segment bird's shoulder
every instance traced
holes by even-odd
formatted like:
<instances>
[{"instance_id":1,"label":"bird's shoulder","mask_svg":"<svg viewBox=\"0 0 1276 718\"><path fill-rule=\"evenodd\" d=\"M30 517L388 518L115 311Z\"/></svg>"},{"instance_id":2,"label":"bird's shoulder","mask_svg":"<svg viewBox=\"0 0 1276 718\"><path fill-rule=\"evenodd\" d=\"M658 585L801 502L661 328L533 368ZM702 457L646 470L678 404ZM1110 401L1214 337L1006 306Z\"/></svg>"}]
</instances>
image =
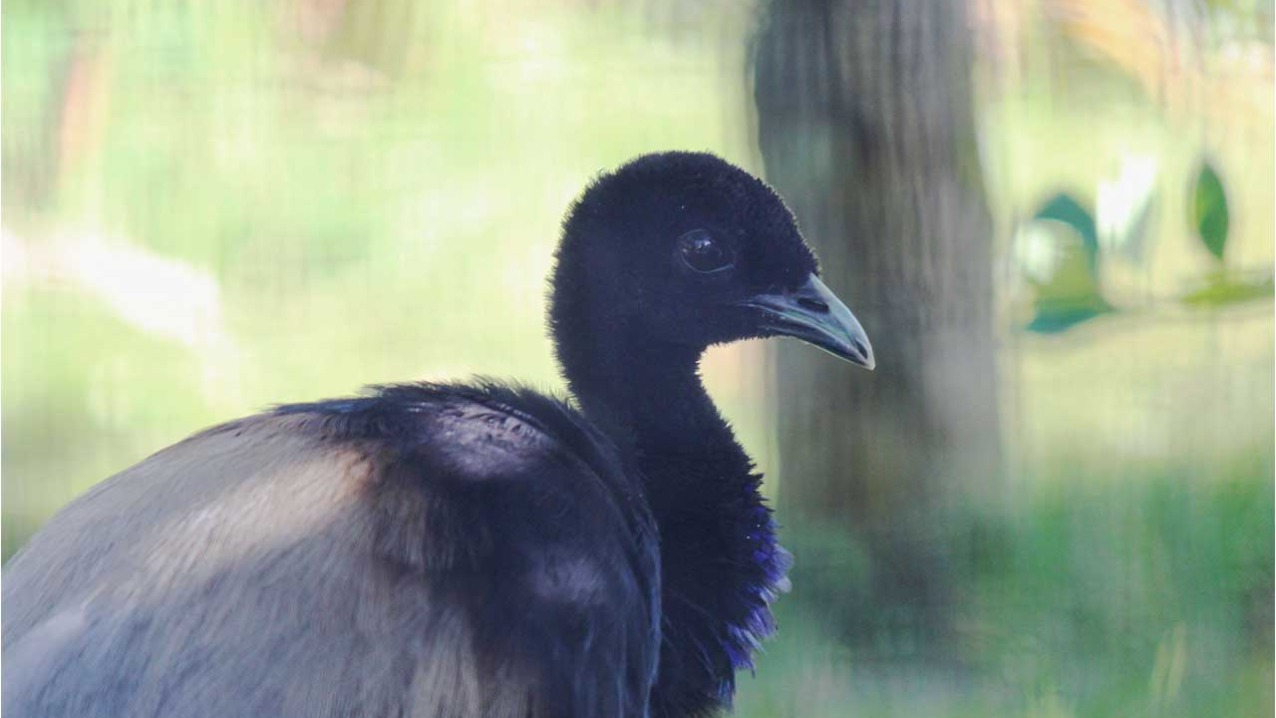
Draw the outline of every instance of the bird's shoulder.
<instances>
[{"instance_id":1,"label":"bird's shoulder","mask_svg":"<svg viewBox=\"0 0 1276 718\"><path fill-rule=\"evenodd\" d=\"M270 414L275 417L300 419L296 429L330 443L351 443L425 462L459 480L524 479L544 464L568 459L583 463L585 469L609 480L627 472L613 442L564 400L517 385L487 380L472 383L446 383L424 382L377 386L364 396L278 406Z\"/></svg>"},{"instance_id":2,"label":"bird's shoulder","mask_svg":"<svg viewBox=\"0 0 1276 718\"><path fill-rule=\"evenodd\" d=\"M371 551L387 565L470 589L456 600L488 617L483 625L502 627L497 633L523 637L500 650L526 654L542 673L540 681L550 692L543 696L554 715L639 715L654 674L659 632L659 564L657 531L636 470L606 436L566 402L516 385L486 381L463 384L408 384L380 387L367 397L277 408L280 416L302 416L326 441L359 446L375 466L364 500L374 516ZM490 637L493 646L505 645L505 638Z\"/></svg>"},{"instance_id":3,"label":"bird's shoulder","mask_svg":"<svg viewBox=\"0 0 1276 718\"><path fill-rule=\"evenodd\" d=\"M655 527L636 471L607 436L565 401L520 386L484 380L470 383L413 383L376 387L366 396L277 407L272 415L296 423L293 430L331 447L352 447L371 462L372 470L362 496L376 514L377 550L386 558L417 569L477 568L485 555L540 552L550 543L611 544L622 553L654 553ZM416 534L428 526L428 541Z\"/></svg>"}]
</instances>

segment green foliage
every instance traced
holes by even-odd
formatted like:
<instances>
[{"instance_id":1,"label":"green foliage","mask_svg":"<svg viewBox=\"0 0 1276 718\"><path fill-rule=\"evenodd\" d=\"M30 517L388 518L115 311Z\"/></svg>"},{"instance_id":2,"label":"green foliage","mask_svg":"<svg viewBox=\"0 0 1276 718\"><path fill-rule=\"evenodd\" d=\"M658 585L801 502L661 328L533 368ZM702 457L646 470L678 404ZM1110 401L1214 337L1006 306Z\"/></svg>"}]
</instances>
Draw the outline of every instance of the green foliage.
<instances>
[{"instance_id":1,"label":"green foliage","mask_svg":"<svg viewBox=\"0 0 1276 718\"><path fill-rule=\"evenodd\" d=\"M1046 202L1033 216L1034 221L1060 224L1072 230L1067 235L1055 237L1052 252L1055 256L1046 275L1032 279L1035 294L1032 319L1025 329L1038 333L1057 333L1114 310L1101 293L1099 273L1099 246L1096 224L1091 212L1068 193L1059 193Z\"/></svg>"},{"instance_id":2,"label":"green foliage","mask_svg":"<svg viewBox=\"0 0 1276 718\"><path fill-rule=\"evenodd\" d=\"M1116 309L1104 298L1100 283L1100 244L1094 215L1082 202L1066 192L1061 192L1048 199L1033 216L1032 222L1061 225L1070 229L1069 236L1055 238L1054 259L1048 276L1031 278L1035 293L1032 318L1025 328L1036 333L1058 333ZM1193 233L1218 264L1218 268L1208 273L1198 285L1181 296L1182 303L1195 308L1217 308L1232 304L1270 298L1273 294L1273 277L1270 271L1243 273L1223 268L1223 263L1230 233L1230 212L1224 182L1211 162L1206 160L1201 163L1190 193L1189 220ZM1124 231L1133 234L1145 232L1149 206L1144 206ZM1132 243L1136 236L1123 237L1119 244ZM1141 261L1141 253L1135 255Z\"/></svg>"},{"instance_id":3,"label":"green foliage","mask_svg":"<svg viewBox=\"0 0 1276 718\"><path fill-rule=\"evenodd\" d=\"M1201 308L1218 308L1231 304L1270 298L1273 294L1273 277L1270 271L1244 273L1223 264L1230 232L1230 212L1224 183L1211 162L1203 160L1190 196L1190 221L1194 233L1217 263L1218 269L1208 274L1203 283L1183 296L1182 301L1189 306Z\"/></svg>"},{"instance_id":4,"label":"green foliage","mask_svg":"<svg viewBox=\"0 0 1276 718\"><path fill-rule=\"evenodd\" d=\"M1081 203L1065 191L1056 195L1046 202L1033 216L1034 221L1053 221L1062 223L1072 228L1080 238L1087 266L1092 275L1097 273L1099 247L1096 224L1091 212L1081 205Z\"/></svg>"},{"instance_id":5,"label":"green foliage","mask_svg":"<svg viewBox=\"0 0 1276 718\"><path fill-rule=\"evenodd\" d=\"M1205 284L1183 296L1182 302L1190 306L1204 308L1218 308L1231 304L1271 298L1274 292L1273 278L1270 274L1249 279L1239 278L1232 273L1218 272L1210 275Z\"/></svg>"},{"instance_id":6,"label":"green foliage","mask_svg":"<svg viewBox=\"0 0 1276 718\"><path fill-rule=\"evenodd\" d=\"M1024 328L1029 331L1041 334L1054 334L1062 332L1084 322L1114 311L1113 307L1097 293L1089 293L1081 296L1039 301L1033 318Z\"/></svg>"},{"instance_id":7,"label":"green foliage","mask_svg":"<svg viewBox=\"0 0 1276 718\"><path fill-rule=\"evenodd\" d=\"M998 508L969 502L956 507L930 540L947 550L955 587L952 604L940 608L955 615L956 633L925 656L907 650L911 622L888 605L865 604L875 571L834 527L793 529L784 538L796 553L793 592L780 601L780 634L759 662L757 677L743 682L737 713L744 717L797 716L1030 716L1067 715L1082 718L1139 715L1179 717L1270 714L1273 576L1273 498L1270 461L1262 460L1221 467L1209 480L1178 474L1171 466L1130 469L1118 477L1069 476L1070 485ZM852 610L882 623L872 641L847 643L841 616ZM829 603L831 595L844 597L841 606Z\"/></svg>"},{"instance_id":8,"label":"green foliage","mask_svg":"<svg viewBox=\"0 0 1276 718\"><path fill-rule=\"evenodd\" d=\"M1198 174L1192 191L1191 212L1190 222L1198 237L1209 252L1219 261L1223 260L1228 238L1230 218L1226 194L1223 182L1209 161L1204 161Z\"/></svg>"}]
</instances>

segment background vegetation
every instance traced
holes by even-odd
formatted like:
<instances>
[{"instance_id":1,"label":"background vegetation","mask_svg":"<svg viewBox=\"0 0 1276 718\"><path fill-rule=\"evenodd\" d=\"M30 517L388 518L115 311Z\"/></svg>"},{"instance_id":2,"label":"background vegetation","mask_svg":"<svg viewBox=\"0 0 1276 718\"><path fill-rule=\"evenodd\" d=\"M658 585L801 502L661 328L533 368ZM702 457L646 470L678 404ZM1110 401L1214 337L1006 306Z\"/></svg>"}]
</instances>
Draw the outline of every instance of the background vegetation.
<instances>
[{"instance_id":1,"label":"background vegetation","mask_svg":"<svg viewBox=\"0 0 1276 718\"><path fill-rule=\"evenodd\" d=\"M890 457L914 450L881 428L904 417L903 409L805 408L781 378L796 362L842 375L852 396L881 377L834 365L808 348L751 344L711 352L704 374L765 471L797 560L793 592L780 603L781 631L736 700L738 716L1259 716L1273 713L1273 121L1272 4L1262 0L971 0L959 29L969 63L973 151L959 166L981 180L987 209L986 264L999 469L975 472L956 441L903 493L838 471L794 471L795 457L829 455L852 439ZM348 393L368 383L492 373L560 389L542 327L544 279L564 207L591 175L641 152L671 148L708 149L793 188L794 204L814 241L831 252L841 243L800 192L825 167L788 163L759 137L773 123L758 85L762 47L781 60L802 47L759 39L773 13L821 3L437 1L274 0L267 2L5 0L3 7L3 548L6 558L57 508L99 480L201 427L275 403ZM861 286L841 286L877 343L903 331ZM943 580L919 605L898 585L901 560ZM927 400L959 425L973 400L948 390ZM874 72L889 84L917 69L907 46ZM919 10L902 0L884 3L886 32ZM901 349L878 363L917 368L935 356ZM866 525L894 527L903 543L882 542ZM850 52L855 32L824 39ZM961 388L962 363L944 362L944 369ZM809 445L795 444L793 421L802 421ZM922 564L891 546L922 547ZM947 88L966 83L958 65ZM849 120L832 131L863 132Z\"/></svg>"}]
</instances>

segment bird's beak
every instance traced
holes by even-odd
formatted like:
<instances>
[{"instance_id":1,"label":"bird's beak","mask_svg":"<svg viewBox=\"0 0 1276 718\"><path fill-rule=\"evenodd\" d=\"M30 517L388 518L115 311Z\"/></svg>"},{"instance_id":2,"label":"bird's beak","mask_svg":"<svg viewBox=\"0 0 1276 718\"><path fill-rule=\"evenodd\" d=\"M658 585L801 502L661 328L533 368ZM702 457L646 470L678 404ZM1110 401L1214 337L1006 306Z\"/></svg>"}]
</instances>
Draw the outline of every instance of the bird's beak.
<instances>
[{"instance_id":1,"label":"bird's beak","mask_svg":"<svg viewBox=\"0 0 1276 718\"><path fill-rule=\"evenodd\" d=\"M857 319L841 300L813 273L805 283L793 290L757 295L743 302L742 306L764 310L765 316L760 328L782 335L792 336L812 344L836 356L871 370L875 367L874 355L866 333Z\"/></svg>"}]
</instances>

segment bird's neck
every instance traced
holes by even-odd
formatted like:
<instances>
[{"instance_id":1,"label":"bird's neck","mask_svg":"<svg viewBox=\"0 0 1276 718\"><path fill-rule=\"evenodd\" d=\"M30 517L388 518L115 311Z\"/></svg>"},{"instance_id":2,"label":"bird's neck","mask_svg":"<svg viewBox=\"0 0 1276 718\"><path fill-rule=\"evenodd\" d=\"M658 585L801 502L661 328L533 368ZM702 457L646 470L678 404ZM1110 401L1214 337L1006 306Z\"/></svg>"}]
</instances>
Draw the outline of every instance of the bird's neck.
<instances>
[{"instance_id":1,"label":"bird's neck","mask_svg":"<svg viewBox=\"0 0 1276 718\"><path fill-rule=\"evenodd\" d=\"M621 447L638 455L654 453L701 451L712 446L744 454L704 388L698 374L700 349L663 342L622 340L590 347L573 367L564 356L565 371L573 393L591 419L602 427Z\"/></svg>"},{"instance_id":2,"label":"bird's neck","mask_svg":"<svg viewBox=\"0 0 1276 718\"><path fill-rule=\"evenodd\" d=\"M711 706L730 702L736 668L751 667L750 653L773 628L768 605L783 582L788 556L776 543L771 515L759 493L760 476L705 390L697 372L701 349L648 340L630 341L613 329L601 335L612 339L559 353L574 394L591 420L613 437L643 474L648 499L661 534L663 640L659 676L652 694L653 716L697 715Z\"/></svg>"}]
</instances>

